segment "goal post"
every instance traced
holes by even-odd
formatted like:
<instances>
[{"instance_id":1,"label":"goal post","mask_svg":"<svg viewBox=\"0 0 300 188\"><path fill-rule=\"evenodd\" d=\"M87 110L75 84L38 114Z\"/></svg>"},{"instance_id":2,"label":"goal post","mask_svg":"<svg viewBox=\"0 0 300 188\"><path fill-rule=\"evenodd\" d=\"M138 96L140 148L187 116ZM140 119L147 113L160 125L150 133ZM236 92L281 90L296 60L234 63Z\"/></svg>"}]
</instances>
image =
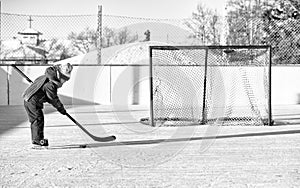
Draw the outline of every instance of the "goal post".
<instances>
[{"instance_id":1,"label":"goal post","mask_svg":"<svg viewBox=\"0 0 300 188\"><path fill-rule=\"evenodd\" d=\"M149 124L153 126L192 125L206 124L229 125L253 125L257 126L266 125L272 125L271 92L271 47L267 45L264 46L260 45L252 46L149 46L150 63L150 117L141 119L141 122Z\"/></svg>"}]
</instances>

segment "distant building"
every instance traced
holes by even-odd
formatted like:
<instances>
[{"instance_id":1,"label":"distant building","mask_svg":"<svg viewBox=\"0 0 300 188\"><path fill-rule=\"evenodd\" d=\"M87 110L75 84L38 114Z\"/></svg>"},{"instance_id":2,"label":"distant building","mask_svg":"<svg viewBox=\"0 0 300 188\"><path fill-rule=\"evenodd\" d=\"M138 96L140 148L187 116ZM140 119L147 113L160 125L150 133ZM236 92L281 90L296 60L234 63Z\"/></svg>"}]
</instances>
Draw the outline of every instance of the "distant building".
<instances>
[{"instance_id":1,"label":"distant building","mask_svg":"<svg viewBox=\"0 0 300 188\"><path fill-rule=\"evenodd\" d=\"M42 33L31 28L28 28L20 32L18 32L20 39L21 43L24 44L35 45L39 45L40 40L39 37L39 36L43 34Z\"/></svg>"},{"instance_id":2,"label":"distant building","mask_svg":"<svg viewBox=\"0 0 300 188\"><path fill-rule=\"evenodd\" d=\"M29 22L29 28L26 29L20 32L18 32L20 38L21 44L35 45L38 46L40 41L39 36L43 34L42 33L33 29L32 28L32 21L33 21L31 17L31 15L28 20Z\"/></svg>"},{"instance_id":3,"label":"distant building","mask_svg":"<svg viewBox=\"0 0 300 188\"><path fill-rule=\"evenodd\" d=\"M48 53L44 48L39 46L40 42L40 35L42 35L42 33L32 28L31 27L31 22L33 21L30 17L28 21L30 22L29 27L30 28L25 29L22 31L18 32L18 37L15 37L14 40L6 41L2 41L2 48L0 54L0 59L7 61L7 62L14 61L17 63L26 63L43 64L47 61L45 61L47 53Z\"/></svg>"}]
</instances>

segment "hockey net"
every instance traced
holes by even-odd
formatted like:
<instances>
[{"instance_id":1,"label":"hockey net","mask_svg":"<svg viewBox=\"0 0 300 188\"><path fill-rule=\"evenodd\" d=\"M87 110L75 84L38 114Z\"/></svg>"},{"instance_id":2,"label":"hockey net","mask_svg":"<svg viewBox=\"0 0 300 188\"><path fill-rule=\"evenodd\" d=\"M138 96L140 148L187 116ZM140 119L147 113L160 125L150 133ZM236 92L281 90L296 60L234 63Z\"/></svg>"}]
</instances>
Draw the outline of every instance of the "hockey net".
<instances>
[{"instance_id":1,"label":"hockey net","mask_svg":"<svg viewBox=\"0 0 300 188\"><path fill-rule=\"evenodd\" d=\"M255 125L253 126L267 125L271 123L270 77L271 65L270 55L271 51L269 46L185 46L178 47L163 46L150 46L150 117L141 119L141 123L150 124L153 126L177 126L207 124L228 125Z\"/></svg>"}]
</instances>

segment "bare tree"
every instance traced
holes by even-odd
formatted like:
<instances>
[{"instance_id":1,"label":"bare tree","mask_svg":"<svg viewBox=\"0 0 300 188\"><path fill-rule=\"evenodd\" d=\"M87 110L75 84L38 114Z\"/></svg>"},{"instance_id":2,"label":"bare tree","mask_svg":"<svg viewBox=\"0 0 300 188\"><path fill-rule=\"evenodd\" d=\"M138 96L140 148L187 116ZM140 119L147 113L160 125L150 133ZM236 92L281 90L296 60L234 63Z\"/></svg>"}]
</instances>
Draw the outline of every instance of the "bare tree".
<instances>
[{"instance_id":1,"label":"bare tree","mask_svg":"<svg viewBox=\"0 0 300 188\"><path fill-rule=\"evenodd\" d=\"M103 32L103 40L104 42L103 47L108 47L113 45L113 40L116 35L115 31L111 28L107 27L104 27Z\"/></svg>"},{"instance_id":2,"label":"bare tree","mask_svg":"<svg viewBox=\"0 0 300 188\"><path fill-rule=\"evenodd\" d=\"M91 29L87 27L86 29L78 34L73 32L70 35L69 33L68 39L72 41L74 46L75 46L81 51L85 52L89 52L91 48L97 46L97 38L98 36L96 30Z\"/></svg>"},{"instance_id":3,"label":"bare tree","mask_svg":"<svg viewBox=\"0 0 300 188\"><path fill-rule=\"evenodd\" d=\"M138 36L136 35L132 35L128 29L129 28L125 27L124 28L120 30L117 34L115 38L115 44L120 45L120 44L124 44L134 42L138 40Z\"/></svg>"},{"instance_id":4,"label":"bare tree","mask_svg":"<svg viewBox=\"0 0 300 188\"><path fill-rule=\"evenodd\" d=\"M264 11L270 5L268 5L271 0L266 1L260 0L229 0L226 5L227 13L227 22L229 29L229 33L227 37L227 43L234 45L242 45L261 44L263 39L264 34L262 30L262 26L263 24L262 19L262 15Z\"/></svg>"},{"instance_id":5,"label":"bare tree","mask_svg":"<svg viewBox=\"0 0 300 188\"><path fill-rule=\"evenodd\" d=\"M68 46L61 41L56 38L53 38L53 39L45 41L41 43L40 42L40 47L47 51L47 58L50 59L55 59L59 60L64 59L77 55L78 54L73 54Z\"/></svg>"},{"instance_id":6,"label":"bare tree","mask_svg":"<svg viewBox=\"0 0 300 188\"><path fill-rule=\"evenodd\" d=\"M201 43L204 44L219 44L220 42L220 24L220 17L217 13L217 12L212 10L208 8L202 4L198 4L197 9L197 11L192 14L192 20L188 22L184 23L192 30L193 33L191 37L193 38L200 39Z\"/></svg>"},{"instance_id":7,"label":"bare tree","mask_svg":"<svg viewBox=\"0 0 300 188\"><path fill-rule=\"evenodd\" d=\"M278 64L300 64L300 53L299 55L300 47L300 11L300 2L297 0L274 0L273 4L266 9L263 13L263 18L262 16L264 22L263 27L265 34L264 42L271 45L273 49L273 63Z\"/></svg>"}]
</instances>

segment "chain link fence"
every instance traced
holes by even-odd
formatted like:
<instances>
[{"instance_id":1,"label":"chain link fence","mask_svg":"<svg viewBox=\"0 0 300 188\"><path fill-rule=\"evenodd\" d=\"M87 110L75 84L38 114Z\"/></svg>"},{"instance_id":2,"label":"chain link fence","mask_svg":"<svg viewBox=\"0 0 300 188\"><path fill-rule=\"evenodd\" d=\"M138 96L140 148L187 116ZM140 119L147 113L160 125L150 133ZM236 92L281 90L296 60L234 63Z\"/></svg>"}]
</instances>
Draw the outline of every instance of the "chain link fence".
<instances>
[{"instance_id":1,"label":"chain link fence","mask_svg":"<svg viewBox=\"0 0 300 188\"><path fill-rule=\"evenodd\" d=\"M170 44L182 45L187 44L198 44L197 39L192 37L192 33L185 23L189 20L187 19L157 19L137 18L122 16L102 15L102 9L100 6L97 14L85 15L28 15L1 13L1 59L2 63L12 63L16 61L19 63L28 63L45 64L97 50L98 55L101 59L101 49L124 44L137 42L150 41L158 41ZM99 59L98 64L102 61Z\"/></svg>"},{"instance_id":2,"label":"chain link fence","mask_svg":"<svg viewBox=\"0 0 300 188\"><path fill-rule=\"evenodd\" d=\"M272 65L294 65L300 63L300 19L291 18L282 20L276 20L261 16L253 18L247 20L238 18L237 17L235 21L232 17L228 20L227 36L226 40L228 45L272 45Z\"/></svg>"},{"instance_id":3,"label":"chain link fence","mask_svg":"<svg viewBox=\"0 0 300 188\"><path fill-rule=\"evenodd\" d=\"M90 15L29 15L1 13L1 32L0 30L1 41L0 58L3 63L19 62L45 64L52 62L87 53L96 50L98 54L98 60L94 64L101 64L101 59L102 49L134 42L153 41L161 42L172 45L271 45L273 49L273 64L298 64L300 59L300 14L296 7L284 2L283 8L274 8L276 3L271 4L266 1L257 1L247 0L241 4L236 4L240 1L230 0L228 4L226 16L222 16L209 10L198 8L198 12L191 13L192 17L185 19L160 19L138 18L122 16L102 15L102 6L98 6L98 12Z\"/></svg>"},{"instance_id":4,"label":"chain link fence","mask_svg":"<svg viewBox=\"0 0 300 188\"><path fill-rule=\"evenodd\" d=\"M97 47L98 28L97 15L80 15L54 16L32 15L25 15L2 13L1 16L1 60L4 62L13 63L10 61L17 61L20 63L25 62L42 64L59 60L86 53L93 48Z\"/></svg>"}]
</instances>

